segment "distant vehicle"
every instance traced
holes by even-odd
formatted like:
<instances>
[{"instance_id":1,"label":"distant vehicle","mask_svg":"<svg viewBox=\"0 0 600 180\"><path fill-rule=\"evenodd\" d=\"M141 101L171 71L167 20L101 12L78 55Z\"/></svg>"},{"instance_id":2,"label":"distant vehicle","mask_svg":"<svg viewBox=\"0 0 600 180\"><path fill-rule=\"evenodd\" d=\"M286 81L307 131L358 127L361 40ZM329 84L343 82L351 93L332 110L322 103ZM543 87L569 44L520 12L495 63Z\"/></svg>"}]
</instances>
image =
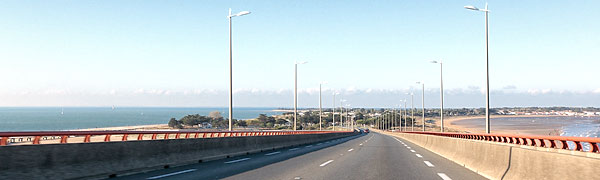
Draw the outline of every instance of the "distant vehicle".
<instances>
[{"instance_id":1,"label":"distant vehicle","mask_svg":"<svg viewBox=\"0 0 600 180\"><path fill-rule=\"evenodd\" d=\"M365 133L369 133L369 129L365 129L364 131Z\"/></svg>"}]
</instances>

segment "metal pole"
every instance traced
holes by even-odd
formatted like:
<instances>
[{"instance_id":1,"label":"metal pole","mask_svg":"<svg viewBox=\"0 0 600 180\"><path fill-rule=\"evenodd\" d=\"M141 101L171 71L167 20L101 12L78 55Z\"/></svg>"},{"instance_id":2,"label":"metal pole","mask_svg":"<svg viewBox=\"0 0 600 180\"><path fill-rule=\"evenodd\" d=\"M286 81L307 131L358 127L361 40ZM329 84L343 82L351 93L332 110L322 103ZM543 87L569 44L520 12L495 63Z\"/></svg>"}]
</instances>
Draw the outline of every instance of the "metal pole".
<instances>
[{"instance_id":1,"label":"metal pole","mask_svg":"<svg viewBox=\"0 0 600 180\"><path fill-rule=\"evenodd\" d=\"M295 63L295 74L294 78L295 82L294 87L294 123L293 130L296 131L297 129L297 97L297 63Z\"/></svg>"},{"instance_id":2,"label":"metal pole","mask_svg":"<svg viewBox=\"0 0 600 180\"><path fill-rule=\"evenodd\" d=\"M443 88L443 66L441 60L440 62L440 95L441 107L440 116L441 132L444 132L444 123L443 118L444 114L443 111L444 107Z\"/></svg>"},{"instance_id":3,"label":"metal pole","mask_svg":"<svg viewBox=\"0 0 600 180\"><path fill-rule=\"evenodd\" d=\"M333 127L333 131L335 131L335 95L336 95L334 91L333 96L333 101L332 116L333 114L332 119Z\"/></svg>"},{"instance_id":4,"label":"metal pole","mask_svg":"<svg viewBox=\"0 0 600 180\"><path fill-rule=\"evenodd\" d=\"M407 102L405 98L404 103L405 111L404 109L405 123L405 129L408 130L407 121L408 123L407 119L408 121L407 117L408 119L407 112L408 109L406 104Z\"/></svg>"},{"instance_id":5,"label":"metal pole","mask_svg":"<svg viewBox=\"0 0 600 180\"><path fill-rule=\"evenodd\" d=\"M425 95L424 92L424 83L422 83L422 130L424 133L425 129L425 115L424 100Z\"/></svg>"},{"instance_id":6,"label":"metal pole","mask_svg":"<svg viewBox=\"0 0 600 180\"><path fill-rule=\"evenodd\" d=\"M320 110L319 115L320 115L319 128L320 132L322 129L322 104L321 89L321 84L319 84L319 112Z\"/></svg>"},{"instance_id":7,"label":"metal pole","mask_svg":"<svg viewBox=\"0 0 600 180\"><path fill-rule=\"evenodd\" d=\"M402 111L403 113L402 108L402 104L400 104L400 109L399 107L400 113L399 112L400 119L399 123L400 127L400 131L404 131L402 123L403 117Z\"/></svg>"},{"instance_id":8,"label":"metal pole","mask_svg":"<svg viewBox=\"0 0 600 180\"><path fill-rule=\"evenodd\" d=\"M486 37L485 35L486 41L486 79L487 77L486 86L486 133L490 134L490 121L489 106L490 108L489 99L489 55L488 36L488 11L487 2L486 5L485 10L486 8L485 15L485 29Z\"/></svg>"},{"instance_id":9,"label":"metal pole","mask_svg":"<svg viewBox=\"0 0 600 180\"><path fill-rule=\"evenodd\" d=\"M415 94L411 93L411 124L412 128L411 126L411 131L414 131L414 121L415 123L414 114L414 95Z\"/></svg>"},{"instance_id":10,"label":"metal pole","mask_svg":"<svg viewBox=\"0 0 600 180\"><path fill-rule=\"evenodd\" d=\"M229 14L228 18L229 22L229 67L229 81L230 79L229 86L229 115L228 113L229 119L229 125L228 130L231 131L232 131L232 127L233 109L233 97L232 78L232 24L231 9L229 9Z\"/></svg>"}]
</instances>

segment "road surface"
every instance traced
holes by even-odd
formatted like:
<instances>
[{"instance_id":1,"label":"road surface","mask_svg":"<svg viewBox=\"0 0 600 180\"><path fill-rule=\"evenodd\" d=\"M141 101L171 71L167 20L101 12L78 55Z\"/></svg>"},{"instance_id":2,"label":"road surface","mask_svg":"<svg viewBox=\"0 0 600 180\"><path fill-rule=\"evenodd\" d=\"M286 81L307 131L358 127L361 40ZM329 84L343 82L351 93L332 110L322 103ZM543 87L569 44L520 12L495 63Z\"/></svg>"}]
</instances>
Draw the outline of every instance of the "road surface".
<instances>
[{"instance_id":1,"label":"road surface","mask_svg":"<svg viewBox=\"0 0 600 180\"><path fill-rule=\"evenodd\" d=\"M188 179L192 180L203 179L292 179L401 179L425 179L429 180L438 179L446 180L455 179L485 179L485 178L451 161L402 139L373 132L361 135L296 147L263 152L254 154L195 164L118 177L114 179Z\"/></svg>"}]
</instances>

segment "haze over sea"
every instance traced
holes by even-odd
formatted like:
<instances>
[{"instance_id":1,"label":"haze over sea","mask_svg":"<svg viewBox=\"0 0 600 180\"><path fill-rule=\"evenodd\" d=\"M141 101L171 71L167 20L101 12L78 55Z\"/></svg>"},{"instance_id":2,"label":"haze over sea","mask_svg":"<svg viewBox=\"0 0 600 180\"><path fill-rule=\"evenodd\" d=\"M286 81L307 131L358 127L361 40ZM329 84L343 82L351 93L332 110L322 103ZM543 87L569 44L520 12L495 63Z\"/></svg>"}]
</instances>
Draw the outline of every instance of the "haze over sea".
<instances>
[{"instance_id":1,"label":"haze over sea","mask_svg":"<svg viewBox=\"0 0 600 180\"><path fill-rule=\"evenodd\" d=\"M58 130L67 130L108 127L159 124L167 124L170 118L175 118L179 119L185 115L192 114L208 115L211 111L220 111L223 117L228 117L228 107L196 108L173 108L151 107L116 107L114 110L110 107L67 107L63 108L59 107L0 107L0 131L35 131ZM260 114L274 115L283 113L281 112L272 111L277 108L234 108L234 119L249 119L256 118Z\"/></svg>"}]
</instances>

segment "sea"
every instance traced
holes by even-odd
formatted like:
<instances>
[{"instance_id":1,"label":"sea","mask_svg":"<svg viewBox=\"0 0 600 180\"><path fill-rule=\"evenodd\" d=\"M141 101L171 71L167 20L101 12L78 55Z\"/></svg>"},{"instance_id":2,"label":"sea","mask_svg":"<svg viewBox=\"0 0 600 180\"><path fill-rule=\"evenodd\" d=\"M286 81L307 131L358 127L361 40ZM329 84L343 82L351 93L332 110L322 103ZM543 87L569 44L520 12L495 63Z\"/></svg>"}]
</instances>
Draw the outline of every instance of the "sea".
<instances>
[{"instance_id":1,"label":"sea","mask_svg":"<svg viewBox=\"0 0 600 180\"><path fill-rule=\"evenodd\" d=\"M228 117L228 107L202 108L186 108L154 107L117 107L113 109L112 107L5 107L0 107L0 132L13 131L43 131L68 130L109 127L160 124L167 124L171 118L179 119L189 114L194 114L207 115L211 112L215 111L219 111L223 117ZM272 111L277 108L234 108L234 119L252 119L259 116L259 114L274 115L282 114L283 112Z\"/></svg>"},{"instance_id":2,"label":"sea","mask_svg":"<svg viewBox=\"0 0 600 180\"><path fill-rule=\"evenodd\" d=\"M550 116L548 117L504 117L492 118L490 122L493 129L494 126L513 129L533 129L544 126L554 127L561 136L590 137L600 137L600 116ZM482 118L478 118L474 119L470 119L453 122L453 124L462 125L468 125L482 129L485 127L485 120Z\"/></svg>"}]
</instances>

